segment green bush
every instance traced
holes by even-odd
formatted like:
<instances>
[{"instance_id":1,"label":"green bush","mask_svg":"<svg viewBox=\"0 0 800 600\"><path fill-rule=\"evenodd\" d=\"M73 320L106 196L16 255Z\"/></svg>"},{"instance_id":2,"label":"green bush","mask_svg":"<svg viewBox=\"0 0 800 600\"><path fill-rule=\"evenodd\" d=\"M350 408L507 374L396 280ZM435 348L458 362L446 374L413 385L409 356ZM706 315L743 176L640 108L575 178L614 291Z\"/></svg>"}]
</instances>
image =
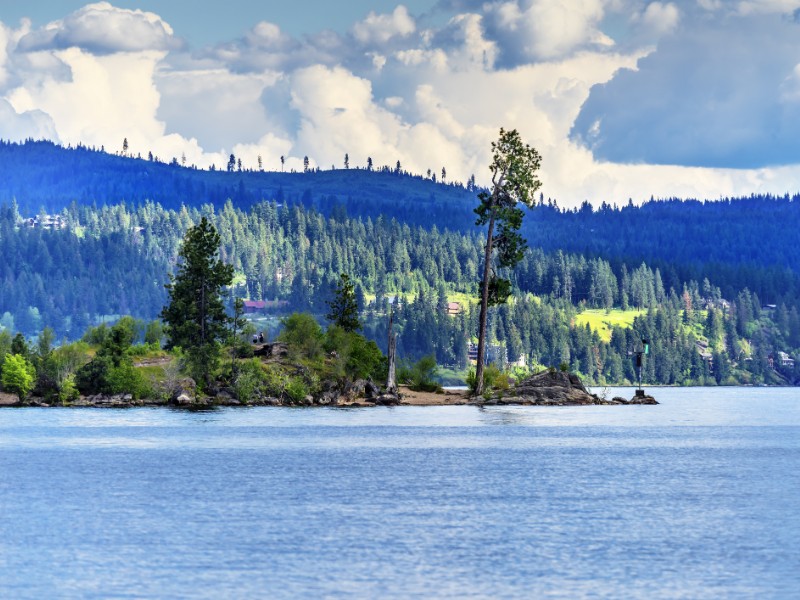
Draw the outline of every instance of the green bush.
<instances>
[{"instance_id":1,"label":"green bush","mask_svg":"<svg viewBox=\"0 0 800 600\"><path fill-rule=\"evenodd\" d=\"M322 329L313 316L307 313L293 313L281 320L283 329L278 336L278 340L287 343L291 355L297 358L316 359L321 356L323 348L323 333Z\"/></svg>"},{"instance_id":2,"label":"green bush","mask_svg":"<svg viewBox=\"0 0 800 600\"><path fill-rule=\"evenodd\" d=\"M437 392L442 390L441 386L435 379L438 368L435 357L431 354L422 358L418 361L409 369L406 380L412 390L420 391Z\"/></svg>"},{"instance_id":3,"label":"green bush","mask_svg":"<svg viewBox=\"0 0 800 600\"><path fill-rule=\"evenodd\" d=\"M237 374L234 382L234 388L237 398L241 402L248 403L252 401L264 384L264 370L261 364L257 359L242 362L239 366Z\"/></svg>"},{"instance_id":4,"label":"green bush","mask_svg":"<svg viewBox=\"0 0 800 600\"><path fill-rule=\"evenodd\" d=\"M368 340L362 335L355 332L349 332L336 325L331 325L326 332L323 341L323 349L328 353L337 353L334 362L334 372L338 377L352 380L374 378L379 378L385 368L385 358L375 342Z\"/></svg>"},{"instance_id":5,"label":"green bush","mask_svg":"<svg viewBox=\"0 0 800 600\"><path fill-rule=\"evenodd\" d=\"M76 386L74 374L70 374L63 381L57 395L59 401L64 404L77 400L79 396L79 391Z\"/></svg>"},{"instance_id":6,"label":"green bush","mask_svg":"<svg viewBox=\"0 0 800 600\"><path fill-rule=\"evenodd\" d=\"M151 395L151 388L141 372L129 363L121 363L118 367L113 367L108 371L107 376L108 392L114 394L130 394L136 399L147 397Z\"/></svg>"},{"instance_id":7,"label":"green bush","mask_svg":"<svg viewBox=\"0 0 800 600\"><path fill-rule=\"evenodd\" d=\"M263 384L265 393L270 396L280 398L282 397L286 388L288 381L286 375L280 370L271 366L266 366L262 371Z\"/></svg>"},{"instance_id":8,"label":"green bush","mask_svg":"<svg viewBox=\"0 0 800 600\"><path fill-rule=\"evenodd\" d=\"M300 377L289 377L285 388L285 392L289 399L294 403L301 403L310 392L309 387L305 381Z\"/></svg>"},{"instance_id":9,"label":"green bush","mask_svg":"<svg viewBox=\"0 0 800 600\"><path fill-rule=\"evenodd\" d=\"M30 361L20 354L11 354L6 356L3 366L2 375L2 384L5 390L18 395L20 399L25 398L33 388L34 383L36 379L36 372Z\"/></svg>"},{"instance_id":10,"label":"green bush","mask_svg":"<svg viewBox=\"0 0 800 600\"><path fill-rule=\"evenodd\" d=\"M110 393L110 384L108 380L108 374L113 365L110 357L102 355L98 355L91 361L77 369L74 380L76 386L82 394L88 395L99 393Z\"/></svg>"},{"instance_id":11,"label":"green bush","mask_svg":"<svg viewBox=\"0 0 800 600\"><path fill-rule=\"evenodd\" d=\"M509 378L494 364L490 364L485 367L483 375L484 385L484 396L489 396L491 392L507 390L510 386ZM476 371L472 368L467 375L466 382L471 394L474 394L477 382Z\"/></svg>"}]
</instances>

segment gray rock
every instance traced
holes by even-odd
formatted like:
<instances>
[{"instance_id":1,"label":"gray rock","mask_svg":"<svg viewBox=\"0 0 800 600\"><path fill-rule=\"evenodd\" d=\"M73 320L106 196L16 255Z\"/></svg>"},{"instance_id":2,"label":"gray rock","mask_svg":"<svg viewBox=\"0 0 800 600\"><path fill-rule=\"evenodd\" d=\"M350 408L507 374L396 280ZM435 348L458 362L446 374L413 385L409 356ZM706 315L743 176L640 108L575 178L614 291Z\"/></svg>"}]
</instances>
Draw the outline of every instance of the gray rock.
<instances>
[{"instance_id":1,"label":"gray rock","mask_svg":"<svg viewBox=\"0 0 800 600\"><path fill-rule=\"evenodd\" d=\"M4 393L0 392L0 406L18 406L20 403L19 397L15 394Z\"/></svg>"},{"instance_id":2,"label":"gray rock","mask_svg":"<svg viewBox=\"0 0 800 600\"><path fill-rule=\"evenodd\" d=\"M511 389L494 393L489 399L477 402L485 405L498 404L531 404L553 406L596 405L617 403L617 399L608 401L589 393L576 375L565 372L548 370L534 375L521 382Z\"/></svg>"},{"instance_id":3,"label":"gray rock","mask_svg":"<svg viewBox=\"0 0 800 600\"><path fill-rule=\"evenodd\" d=\"M641 395L637 393L627 404L646 405L655 405L659 404L654 397L647 394L641 394Z\"/></svg>"},{"instance_id":4,"label":"gray rock","mask_svg":"<svg viewBox=\"0 0 800 600\"><path fill-rule=\"evenodd\" d=\"M386 393L379 396L374 399L376 405L383 406L396 406L400 404L400 399L399 395L395 394Z\"/></svg>"}]
</instances>

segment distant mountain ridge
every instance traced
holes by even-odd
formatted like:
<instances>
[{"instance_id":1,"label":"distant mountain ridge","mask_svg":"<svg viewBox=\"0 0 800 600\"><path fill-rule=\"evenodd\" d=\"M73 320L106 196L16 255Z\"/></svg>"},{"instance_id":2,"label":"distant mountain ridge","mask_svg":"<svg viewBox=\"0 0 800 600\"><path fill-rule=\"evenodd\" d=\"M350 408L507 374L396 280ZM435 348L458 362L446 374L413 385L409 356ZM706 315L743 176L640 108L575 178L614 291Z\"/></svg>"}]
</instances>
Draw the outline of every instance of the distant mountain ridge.
<instances>
[{"instance_id":1,"label":"distant mountain ridge","mask_svg":"<svg viewBox=\"0 0 800 600\"><path fill-rule=\"evenodd\" d=\"M431 225L431 217L460 214L459 226L465 226L464 219L470 222L474 194L460 185L444 184L384 167L374 170L359 169L311 170L307 172L279 172L247 170L204 170L181 166L175 158L169 163L129 156L123 156L85 147L66 148L47 141L27 141L23 143L0 142L0 203L16 200L21 215L31 216L43 209L48 212L58 212L73 202L85 205L141 204L149 200L172 210L184 205L197 207L210 203L220 208L229 198L240 208L246 209L258 202L266 200L301 204L327 215L344 208L358 216L376 217L381 214L394 213L405 222Z\"/></svg>"},{"instance_id":2,"label":"distant mountain ridge","mask_svg":"<svg viewBox=\"0 0 800 600\"><path fill-rule=\"evenodd\" d=\"M332 217L395 219L404 224L473 233L477 190L457 184L446 184L386 167L369 170L357 168L291 172L202 170L180 166L175 158L171 163L112 154L84 147L66 148L45 140L20 143L0 142L0 205L15 200L22 216L33 216L41 211L57 213L74 202L84 205L142 204L150 200L167 208L198 207L209 203L220 209L228 199L244 210L264 200L301 205ZM776 273L800 274L800 194L780 196L763 196L705 201L675 199L650 201L638 207L630 203L617 208L605 202L596 210L588 202L576 209L560 209L555 202L538 199L539 205L525 217L523 232L530 245L551 252L559 250L627 262L644 261L659 267L671 283L713 276L715 272L726 271L726 279L761 290L767 298L779 291L785 277L775 277Z\"/></svg>"}]
</instances>

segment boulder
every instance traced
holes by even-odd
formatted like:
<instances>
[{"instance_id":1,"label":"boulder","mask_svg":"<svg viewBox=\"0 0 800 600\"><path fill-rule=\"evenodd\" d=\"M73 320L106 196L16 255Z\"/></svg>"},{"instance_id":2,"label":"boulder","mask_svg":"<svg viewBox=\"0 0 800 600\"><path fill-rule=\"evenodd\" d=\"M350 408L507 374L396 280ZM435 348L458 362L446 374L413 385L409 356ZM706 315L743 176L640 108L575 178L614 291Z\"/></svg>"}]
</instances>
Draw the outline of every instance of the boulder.
<instances>
[{"instance_id":1,"label":"boulder","mask_svg":"<svg viewBox=\"0 0 800 600\"><path fill-rule=\"evenodd\" d=\"M20 401L17 395L13 394L5 393L0 392L0 406L16 406L20 405Z\"/></svg>"},{"instance_id":2,"label":"boulder","mask_svg":"<svg viewBox=\"0 0 800 600\"><path fill-rule=\"evenodd\" d=\"M648 405L654 405L659 404L654 397L650 395L645 393L644 390L636 390L634 397L627 404Z\"/></svg>"},{"instance_id":3,"label":"boulder","mask_svg":"<svg viewBox=\"0 0 800 600\"><path fill-rule=\"evenodd\" d=\"M398 394L389 393L385 393L378 396L374 399L375 404L381 406L396 406L400 404L400 398Z\"/></svg>"},{"instance_id":4,"label":"boulder","mask_svg":"<svg viewBox=\"0 0 800 600\"><path fill-rule=\"evenodd\" d=\"M376 384L371 381L366 381L364 388L364 397L368 399L372 399L378 397L380 393L380 389Z\"/></svg>"},{"instance_id":5,"label":"boulder","mask_svg":"<svg viewBox=\"0 0 800 600\"><path fill-rule=\"evenodd\" d=\"M339 396L337 392L331 391L326 391L321 394L317 399L316 403L322 406L333 406L338 405L339 401Z\"/></svg>"},{"instance_id":6,"label":"boulder","mask_svg":"<svg viewBox=\"0 0 800 600\"><path fill-rule=\"evenodd\" d=\"M188 406L193 404L193 398L183 392L173 399L173 404L180 406Z\"/></svg>"},{"instance_id":7,"label":"boulder","mask_svg":"<svg viewBox=\"0 0 800 600\"><path fill-rule=\"evenodd\" d=\"M571 405L588 405L608 403L597 396L590 394L577 376L567 372L548 370L534 375L522 381L515 386L507 390L496 392L483 404L526 404L562 406Z\"/></svg>"},{"instance_id":8,"label":"boulder","mask_svg":"<svg viewBox=\"0 0 800 600\"><path fill-rule=\"evenodd\" d=\"M262 357L268 359L279 359L288 357L288 347L286 343L280 342L276 342L274 343L267 343L260 347L256 347L254 351L254 356Z\"/></svg>"},{"instance_id":9,"label":"boulder","mask_svg":"<svg viewBox=\"0 0 800 600\"><path fill-rule=\"evenodd\" d=\"M171 403L182 405L178 400L182 395L192 401L196 398L196 390L197 386L195 381L191 378L182 378L176 382L171 395ZM184 398L184 403L186 402Z\"/></svg>"}]
</instances>

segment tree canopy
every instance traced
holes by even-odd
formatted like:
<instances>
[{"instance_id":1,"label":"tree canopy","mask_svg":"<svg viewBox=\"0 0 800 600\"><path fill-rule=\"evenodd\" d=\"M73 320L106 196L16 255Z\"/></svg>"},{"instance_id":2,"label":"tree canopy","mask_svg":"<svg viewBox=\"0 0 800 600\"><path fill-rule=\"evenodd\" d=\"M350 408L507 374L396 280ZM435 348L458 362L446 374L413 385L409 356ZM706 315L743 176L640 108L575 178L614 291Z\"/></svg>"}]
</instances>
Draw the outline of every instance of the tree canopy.
<instances>
[{"instance_id":1,"label":"tree canopy","mask_svg":"<svg viewBox=\"0 0 800 600\"><path fill-rule=\"evenodd\" d=\"M176 271L166 286L169 296L169 301L160 314L166 325L168 347L181 347L185 352L192 373L200 383L207 382L218 360L220 343L225 337L229 320L222 299L224 288L231 285L233 278L233 266L224 263L219 257L220 237L215 227L204 216L198 224L187 231L179 256L179 261Z\"/></svg>"},{"instance_id":2,"label":"tree canopy","mask_svg":"<svg viewBox=\"0 0 800 600\"><path fill-rule=\"evenodd\" d=\"M479 339L477 352L476 385L475 394L480 395L483 390L483 375L487 313L489 306L505 303L511 292L511 280L498 275L492 265L495 255L498 268L512 268L522 260L526 242L519 233L524 214L517 204L522 204L530 208L535 204L534 193L542 186L536 175L542 161L536 149L523 143L517 130L506 131L501 128L498 141L492 143L493 160L490 169L492 173L492 190L479 193L479 204L475 211L478 216L476 224L480 226L488 224L487 240L485 247L484 266L479 323Z\"/></svg>"},{"instance_id":3,"label":"tree canopy","mask_svg":"<svg viewBox=\"0 0 800 600\"><path fill-rule=\"evenodd\" d=\"M341 273L340 278L336 286L333 299L328 302L329 308L329 312L326 316L327 319L344 330L348 332L356 331L362 328L358 316L358 307L356 299L354 284L347 273Z\"/></svg>"}]
</instances>

